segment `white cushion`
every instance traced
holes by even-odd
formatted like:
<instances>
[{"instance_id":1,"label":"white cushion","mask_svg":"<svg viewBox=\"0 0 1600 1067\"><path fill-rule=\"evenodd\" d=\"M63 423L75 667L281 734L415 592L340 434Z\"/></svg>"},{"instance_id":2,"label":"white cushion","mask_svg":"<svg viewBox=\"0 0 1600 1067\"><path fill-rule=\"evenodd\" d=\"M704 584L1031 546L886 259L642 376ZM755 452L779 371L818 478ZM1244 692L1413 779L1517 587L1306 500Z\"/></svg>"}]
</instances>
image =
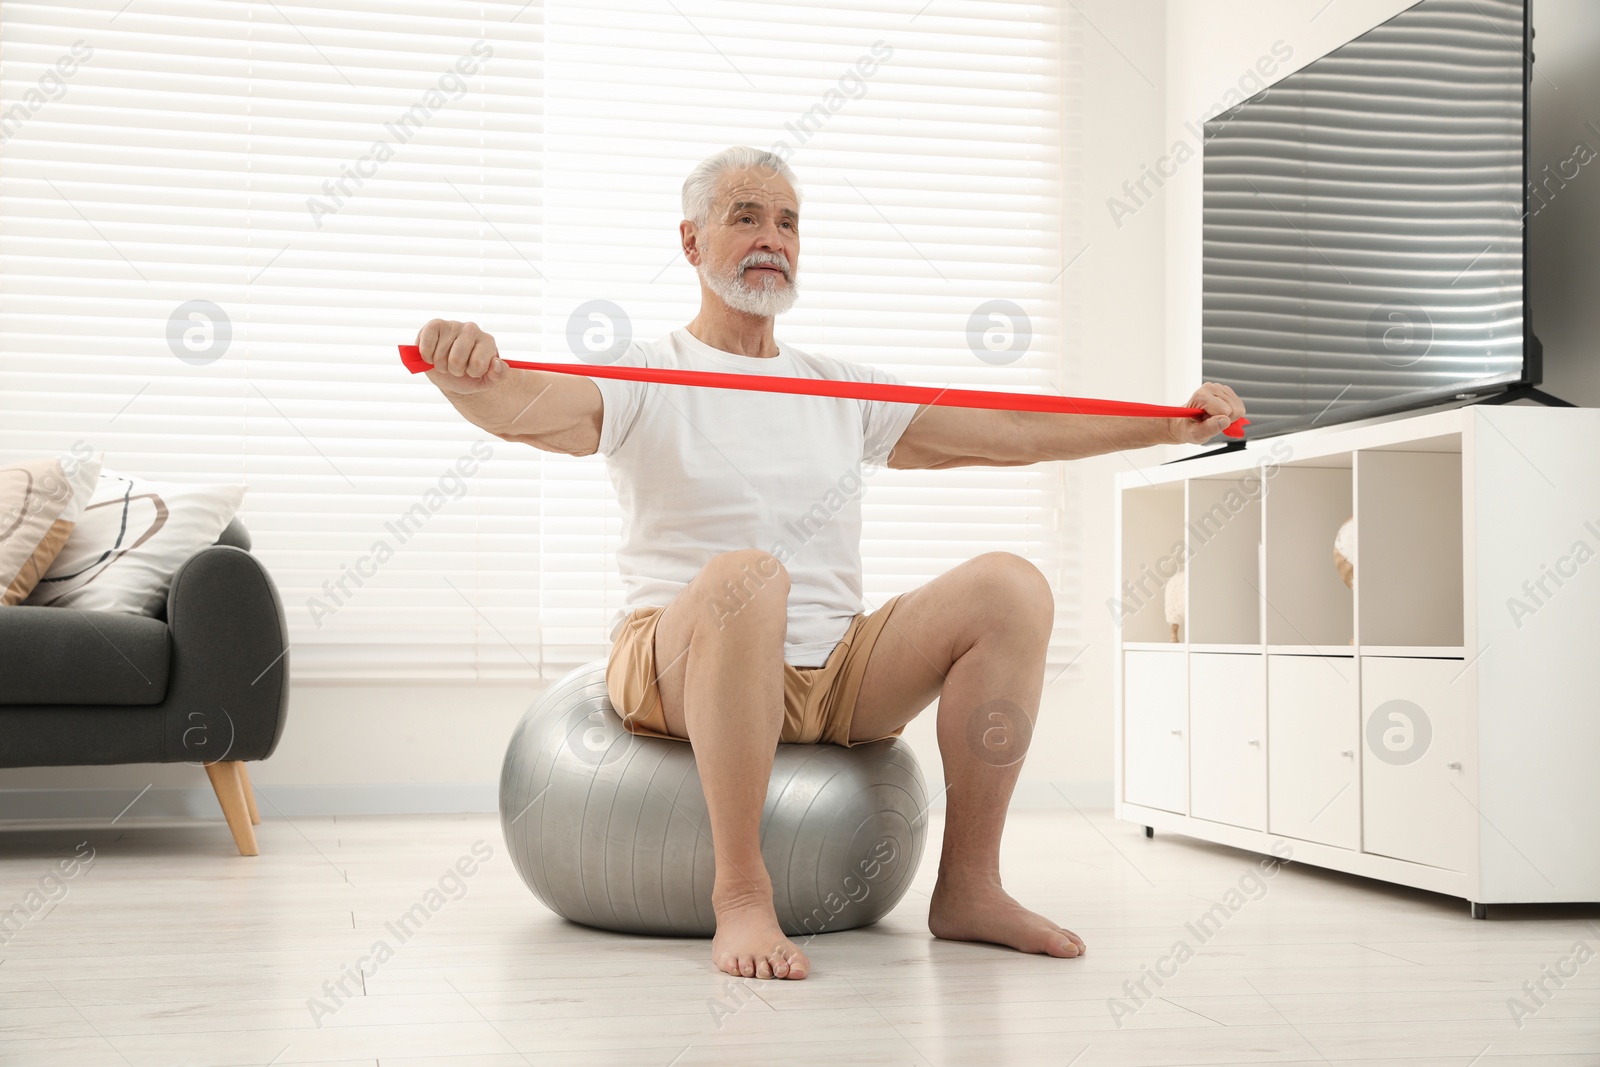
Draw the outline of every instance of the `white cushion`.
<instances>
[{"instance_id":1,"label":"white cushion","mask_svg":"<svg viewBox=\"0 0 1600 1067\"><path fill-rule=\"evenodd\" d=\"M193 553L213 544L238 510L246 487L155 482L102 469L94 495L53 563L24 604L73 606L83 610L117 611L155 616L162 610L173 574Z\"/></svg>"}]
</instances>

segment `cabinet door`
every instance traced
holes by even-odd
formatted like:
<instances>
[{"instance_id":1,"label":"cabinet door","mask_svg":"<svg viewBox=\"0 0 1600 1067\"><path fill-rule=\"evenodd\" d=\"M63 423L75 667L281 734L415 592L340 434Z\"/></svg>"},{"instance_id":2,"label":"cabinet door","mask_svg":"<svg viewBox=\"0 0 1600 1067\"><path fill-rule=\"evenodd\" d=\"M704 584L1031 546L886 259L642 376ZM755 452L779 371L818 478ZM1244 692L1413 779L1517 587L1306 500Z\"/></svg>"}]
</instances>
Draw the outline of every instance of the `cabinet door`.
<instances>
[{"instance_id":1,"label":"cabinet door","mask_svg":"<svg viewBox=\"0 0 1600 1067\"><path fill-rule=\"evenodd\" d=\"M1123 795L1125 802L1182 813L1187 811L1187 656L1181 652L1131 651L1124 653L1124 704Z\"/></svg>"},{"instance_id":2,"label":"cabinet door","mask_svg":"<svg viewBox=\"0 0 1600 1067\"><path fill-rule=\"evenodd\" d=\"M1267 671L1269 754L1269 831L1274 834L1355 850L1360 848L1359 736L1360 732L1358 665L1353 657L1269 656Z\"/></svg>"},{"instance_id":3,"label":"cabinet door","mask_svg":"<svg viewBox=\"0 0 1600 1067\"><path fill-rule=\"evenodd\" d=\"M1470 763L1468 713L1471 703L1470 681L1459 678L1464 664L1459 660L1362 657L1361 667L1363 832L1362 851L1459 871L1465 870L1476 816L1469 798L1468 775L1475 772Z\"/></svg>"},{"instance_id":4,"label":"cabinet door","mask_svg":"<svg viewBox=\"0 0 1600 1067\"><path fill-rule=\"evenodd\" d=\"M1189 746L1190 814L1194 817L1259 830L1266 829L1267 806L1265 681L1263 656L1256 654L1226 654L1198 653L1191 655L1189 667L1190 742Z\"/></svg>"}]
</instances>

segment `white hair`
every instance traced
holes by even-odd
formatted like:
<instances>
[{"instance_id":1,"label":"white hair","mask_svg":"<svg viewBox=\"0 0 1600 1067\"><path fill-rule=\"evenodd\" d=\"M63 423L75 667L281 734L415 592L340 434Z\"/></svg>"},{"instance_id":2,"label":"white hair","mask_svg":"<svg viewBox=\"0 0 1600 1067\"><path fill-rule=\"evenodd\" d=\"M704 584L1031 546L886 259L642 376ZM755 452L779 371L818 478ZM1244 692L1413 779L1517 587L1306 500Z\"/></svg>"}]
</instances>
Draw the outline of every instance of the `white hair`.
<instances>
[{"instance_id":1,"label":"white hair","mask_svg":"<svg viewBox=\"0 0 1600 1067\"><path fill-rule=\"evenodd\" d=\"M794 174L782 157L773 152L746 146L732 146L707 158L697 165L685 181L682 190L682 207L684 219L702 227L708 220L721 177L730 170L756 168L785 180L794 191L797 206L800 200L799 184Z\"/></svg>"}]
</instances>

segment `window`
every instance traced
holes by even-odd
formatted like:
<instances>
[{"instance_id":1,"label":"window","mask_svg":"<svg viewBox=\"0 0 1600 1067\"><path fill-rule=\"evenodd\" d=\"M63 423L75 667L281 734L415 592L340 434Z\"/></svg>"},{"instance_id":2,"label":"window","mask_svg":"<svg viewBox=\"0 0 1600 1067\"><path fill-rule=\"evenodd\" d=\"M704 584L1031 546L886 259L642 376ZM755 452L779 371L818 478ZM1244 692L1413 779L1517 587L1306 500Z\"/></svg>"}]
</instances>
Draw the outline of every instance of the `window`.
<instances>
[{"instance_id":1,"label":"window","mask_svg":"<svg viewBox=\"0 0 1600 1067\"><path fill-rule=\"evenodd\" d=\"M1061 13L1054 4L954 2L870 12L853 5L708 2L487 2L354 10L333 5L87 0L4 7L0 33L0 457L8 461L86 442L114 469L161 479L246 483L243 519L280 588L288 618L297 680L550 678L606 652L605 624L622 600L612 557L622 522L600 457L569 458L499 441L463 421L433 387L404 373L394 350L432 316L478 321L512 358L570 360L568 322L588 300L614 302L634 338L653 339L693 318L699 284L677 248L680 183L697 160L734 142L785 151L802 184L805 241L797 307L778 321L779 337L799 347L888 369L915 384L1070 393L1063 363L1064 89ZM867 609L985 550L1010 549L1039 563L1059 591L1055 660L1070 660L1078 626L1065 464L873 474L863 510Z\"/></svg>"}]
</instances>

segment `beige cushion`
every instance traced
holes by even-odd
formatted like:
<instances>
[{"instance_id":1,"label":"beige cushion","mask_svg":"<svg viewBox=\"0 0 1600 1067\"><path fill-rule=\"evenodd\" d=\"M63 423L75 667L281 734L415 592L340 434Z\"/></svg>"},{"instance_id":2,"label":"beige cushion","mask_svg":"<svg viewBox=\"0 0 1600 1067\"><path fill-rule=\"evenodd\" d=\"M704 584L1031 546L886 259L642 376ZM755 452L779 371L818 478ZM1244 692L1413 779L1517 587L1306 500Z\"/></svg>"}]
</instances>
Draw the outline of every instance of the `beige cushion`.
<instances>
[{"instance_id":1,"label":"beige cushion","mask_svg":"<svg viewBox=\"0 0 1600 1067\"><path fill-rule=\"evenodd\" d=\"M62 549L92 496L101 466L100 456L67 455L38 459L0 468L0 605L17 605L33 590Z\"/></svg>"}]
</instances>

